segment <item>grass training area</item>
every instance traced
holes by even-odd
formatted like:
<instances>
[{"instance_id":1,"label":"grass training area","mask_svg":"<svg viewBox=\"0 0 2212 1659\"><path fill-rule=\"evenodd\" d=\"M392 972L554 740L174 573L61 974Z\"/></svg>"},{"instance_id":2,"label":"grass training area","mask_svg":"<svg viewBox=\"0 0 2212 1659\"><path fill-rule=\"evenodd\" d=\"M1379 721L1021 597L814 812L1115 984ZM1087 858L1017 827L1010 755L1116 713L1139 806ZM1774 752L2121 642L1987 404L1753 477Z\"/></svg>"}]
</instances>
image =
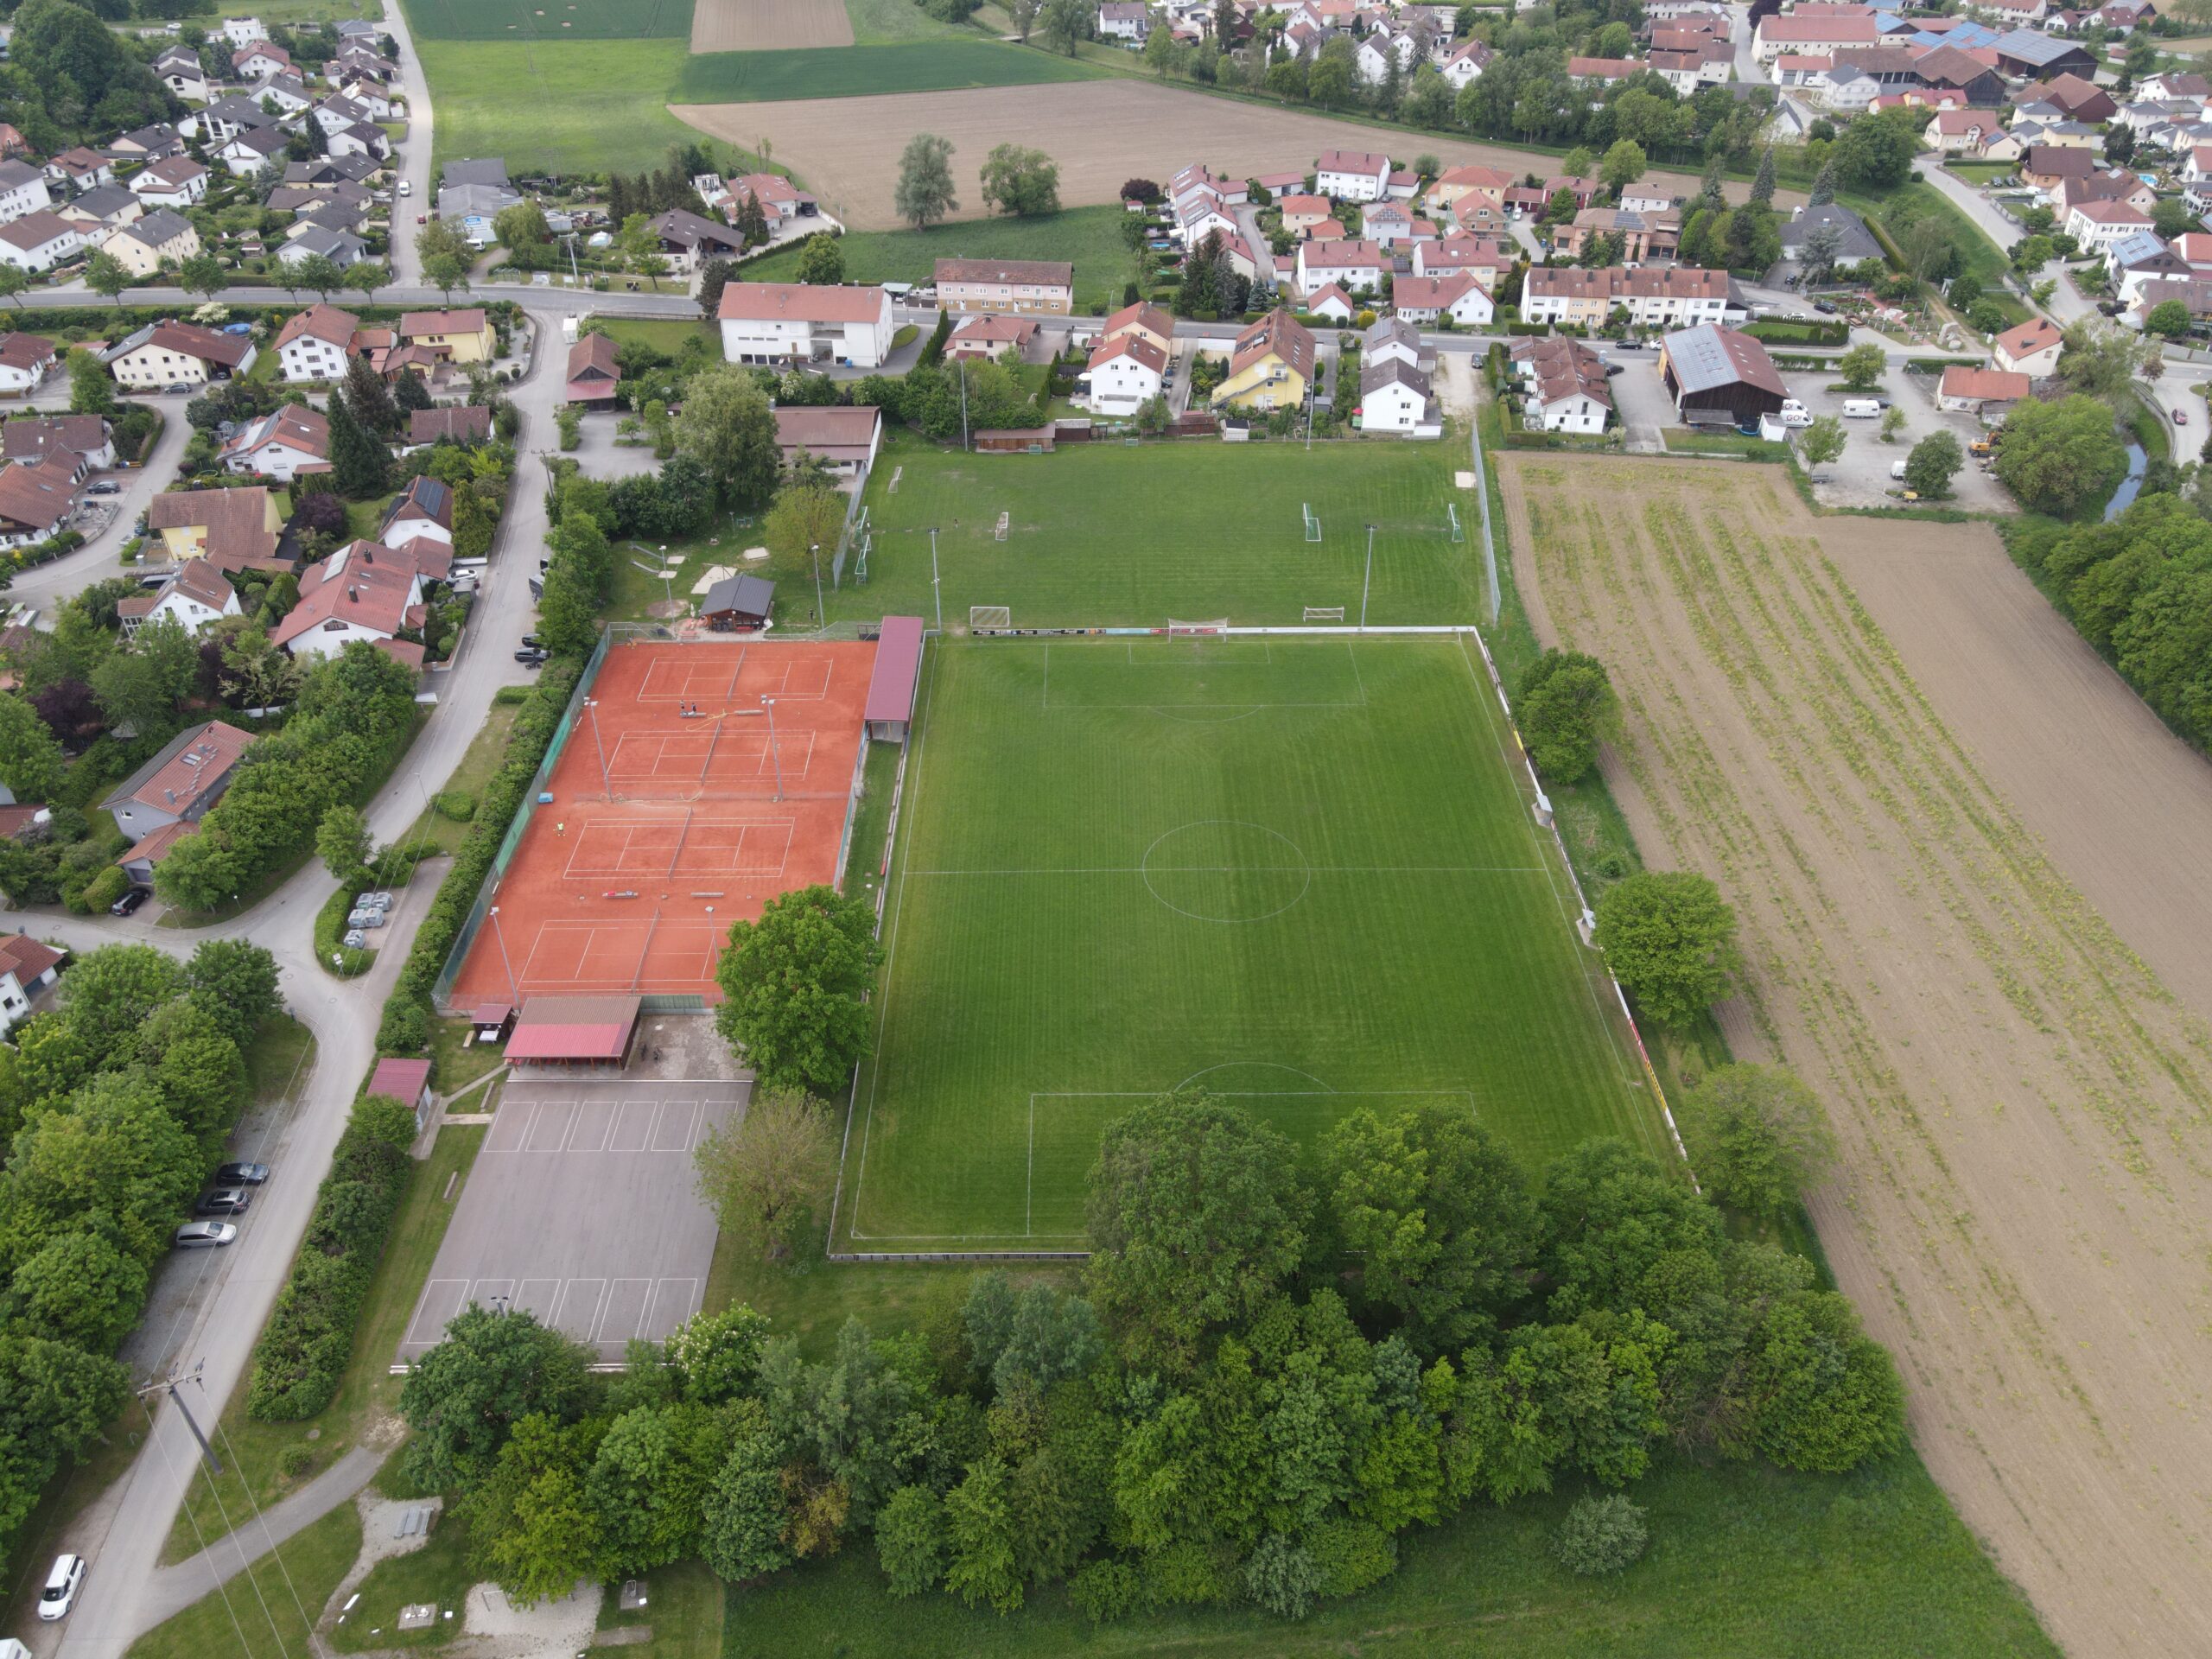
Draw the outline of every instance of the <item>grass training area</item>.
<instances>
[{"instance_id":1,"label":"grass training area","mask_svg":"<svg viewBox=\"0 0 2212 1659\"><path fill-rule=\"evenodd\" d=\"M1119 207L1092 207L1033 218L1005 217L958 219L918 230L849 232L838 240L847 282L872 283L902 281L918 284L933 283L936 259L949 257L1066 260L1073 264L1077 308L1087 314L1105 315L1119 308L1122 286L1133 269L1120 231L1128 216ZM747 264L747 280L796 282L803 249L796 245Z\"/></svg>"},{"instance_id":2,"label":"grass training area","mask_svg":"<svg viewBox=\"0 0 2212 1659\"><path fill-rule=\"evenodd\" d=\"M766 900L791 888L835 880L861 744L861 713L876 648L870 643L630 643L610 649L549 782L552 801L537 804L493 899L497 910L477 935L454 987L459 1001L601 992L715 995L714 967L733 920L756 917Z\"/></svg>"},{"instance_id":3,"label":"grass training area","mask_svg":"<svg viewBox=\"0 0 2212 1659\"><path fill-rule=\"evenodd\" d=\"M1229 619L1238 626L1300 624L1307 607L1344 607L1345 621L1357 622L1367 571L1367 524L1376 526L1368 620L1380 625L1471 623L1479 619L1483 575L1473 493L1455 488L1452 467L1459 446L1274 441L1240 445L1074 445L1046 455L969 454L896 436L887 440L868 482L866 501L873 537L867 583L855 586L851 570L827 605L832 620L866 621L894 613L933 616L930 531L934 527L946 627L965 626L970 606L1009 606L1014 626L1160 626L1170 620ZM1308 541L1304 509L1319 520L1321 541ZM772 574L797 582L804 572L794 565ZM997 539L1000 513L1008 516L1006 540ZM1453 511L1467 539L1452 540Z\"/></svg>"},{"instance_id":4,"label":"grass training area","mask_svg":"<svg viewBox=\"0 0 2212 1659\"><path fill-rule=\"evenodd\" d=\"M1594 956L1577 941L1572 893L1548 837L1533 821L1500 709L1471 641L1439 639L1252 638L967 642L931 652L893 866L877 1054L862 1069L846 1154L837 1244L863 1250L1079 1248L1085 1184L1102 1127L1139 1098L1190 1082L1237 1098L1305 1143L1353 1108L1442 1099L1475 1113L1533 1163L1604 1133L1671 1156L1666 1134Z\"/></svg>"}]
</instances>

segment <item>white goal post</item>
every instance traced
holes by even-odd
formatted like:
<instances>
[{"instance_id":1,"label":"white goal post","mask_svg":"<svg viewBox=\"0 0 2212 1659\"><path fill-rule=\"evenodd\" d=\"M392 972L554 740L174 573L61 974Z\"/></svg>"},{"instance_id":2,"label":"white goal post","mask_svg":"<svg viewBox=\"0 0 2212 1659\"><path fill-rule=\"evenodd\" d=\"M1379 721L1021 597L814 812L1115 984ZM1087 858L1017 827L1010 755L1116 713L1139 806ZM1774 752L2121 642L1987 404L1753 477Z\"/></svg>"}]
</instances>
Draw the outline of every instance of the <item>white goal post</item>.
<instances>
[{"instance_id":1,"label":"white goal post","mask_svg":"<svg viewBox=\"0 0 2212 1659\"><path fill-rule=\"evenodd\" d=\"M1322 541L1321 522L1308 504L1301 503L1301 508L1304 520L1305 539L1309 543L1318 543Z\"/></svg>"},{"instance_id":2,"label":"white goal post","mask_svg":"<svg viewBox=\"0 0 2212 1659\"><path fill-rule=\"evenodd\" d=\"M1003 606L970 606L969 626L971 631L1007 628L1010 626L1010 607Z\"/></svg>"},{"instance_id":3,"label":"white goal post","mask_svg":"<svg viewBox=\"0 0 2212 1659\"><path fill-rule=\"evenodd\" d=\"M1166 625L1168 635L1173 638L1192 638L1226 635L1230 625L1226 618L1212 620L1193 621L1170 620Z\"/></svg>"},{"instance_id":4,"label":"white goal post","mask_svg":"<svg viewBox=\"0 0 2212 1659\"><path fill-rule=\"evenodd\" d=\"M1324 622L1342 622L1344 619L1345 611L1344 606L1328 607L1304 607L1303 620L1307 623Z\"/></svg>"}]
</instances>

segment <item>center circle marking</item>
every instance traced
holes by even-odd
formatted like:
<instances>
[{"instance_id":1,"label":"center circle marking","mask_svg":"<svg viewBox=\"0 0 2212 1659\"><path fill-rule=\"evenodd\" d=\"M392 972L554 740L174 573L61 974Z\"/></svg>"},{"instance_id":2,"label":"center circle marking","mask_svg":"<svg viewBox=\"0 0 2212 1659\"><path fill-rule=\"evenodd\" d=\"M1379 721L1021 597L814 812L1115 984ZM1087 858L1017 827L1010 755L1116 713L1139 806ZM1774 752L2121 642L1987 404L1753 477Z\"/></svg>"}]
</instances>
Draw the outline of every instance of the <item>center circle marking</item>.
<instances>
[{"instance_id":1,"label":"center circle marking","mask_svg":"<svg viewBox=\"0 0 2212 1659\"><path fill-rule=\"evenodd\" d=\"M1165 907L1189 918L1228 923L1259 922L1283 913L1302 899L1313 882L1313 870L1300 846L1278 831L1243 820L1202 820L1166 830L1148 846L1141 862L1141 877L1153 897Z\"/></svg>"}]
</instances>

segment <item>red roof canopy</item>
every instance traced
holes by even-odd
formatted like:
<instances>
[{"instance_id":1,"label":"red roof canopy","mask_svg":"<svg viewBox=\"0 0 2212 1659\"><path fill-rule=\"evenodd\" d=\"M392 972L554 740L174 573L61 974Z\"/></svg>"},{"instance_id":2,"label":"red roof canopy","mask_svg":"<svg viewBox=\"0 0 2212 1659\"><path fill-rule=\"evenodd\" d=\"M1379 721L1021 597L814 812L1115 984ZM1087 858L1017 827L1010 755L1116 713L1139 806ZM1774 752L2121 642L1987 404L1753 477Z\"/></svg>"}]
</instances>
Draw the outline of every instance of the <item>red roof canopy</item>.
<instances>
[{"instance_id":1,"label":"red roof canopy","mask_svg":"<svg viewBox=\"0 0 2212 1659\"><path fill-rule=\"evenodd\" d=\"M923 619L912 616L893 616L883 619L863 716L868 722L911 720L924 634Z\"/></svg>"},{"instance_id":2,"label":"red roof canopy","mask_svg":"<svg viewBox=\"0 0 2212 1659\"><path fill-rule=\"evenodd\" d=\"M418 1102L429 1082L431 1065L429 1059L381 1058L371 1079L367 1092L372 1095L386 1096L412 1106Z\"/></svg>"}]
</instances>

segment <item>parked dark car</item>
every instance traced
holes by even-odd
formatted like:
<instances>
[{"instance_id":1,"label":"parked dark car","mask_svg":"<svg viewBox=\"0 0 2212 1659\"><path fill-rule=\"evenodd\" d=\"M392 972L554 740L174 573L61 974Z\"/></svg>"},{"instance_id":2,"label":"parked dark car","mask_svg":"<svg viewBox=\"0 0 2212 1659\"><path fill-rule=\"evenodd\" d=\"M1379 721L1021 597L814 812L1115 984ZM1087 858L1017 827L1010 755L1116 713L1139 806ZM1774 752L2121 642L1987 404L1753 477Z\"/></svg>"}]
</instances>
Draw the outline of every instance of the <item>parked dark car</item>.
<instances>
[{"instance_id":1,"label":"parked dark car","mask_svg":"<svg viewBox=\"0 0 2212 1659\"><path fill-rule=\"evenodd\" d=\"M250 1207L251 1195L244 1187L218 1187L203 1193L194 1206L195 1215L204 1217L228 1216L241 1213Z\"/></svg>"},{"instance_id":2,"label":"parked dark car","mask_svg":"<svg viewBox=\"0 0 2212 1659\"><path fill-rule=\"evenodd\" d=\"M127 918L143 906L149 895L149 889L134 886L110 906L110 915L119 918Z\"/></svg>"},{"instance_id":3,"label":"parked dark car","mask_svg":"<svg viewBox=\"0 0 2212 1659\"><path fill-rule=\"evenodd\" d=\"M514 659L518 662L534 668L541 666L550 658L550 652L541 648L522 647L514 652Z\"/></svg>"},{"instance_id":4,"label":"parked dark car","mask_svg":"<svg viewBox=\"0 0 2212 1659\"><path fill-rule=\"evenodd\" d=\"M219 1166L213 1179L218 1187L237 1187L257 1185L265 1183L270 1174L270 1166L263 1162L232 1162Z\"/></svg>"}]
</instances>

